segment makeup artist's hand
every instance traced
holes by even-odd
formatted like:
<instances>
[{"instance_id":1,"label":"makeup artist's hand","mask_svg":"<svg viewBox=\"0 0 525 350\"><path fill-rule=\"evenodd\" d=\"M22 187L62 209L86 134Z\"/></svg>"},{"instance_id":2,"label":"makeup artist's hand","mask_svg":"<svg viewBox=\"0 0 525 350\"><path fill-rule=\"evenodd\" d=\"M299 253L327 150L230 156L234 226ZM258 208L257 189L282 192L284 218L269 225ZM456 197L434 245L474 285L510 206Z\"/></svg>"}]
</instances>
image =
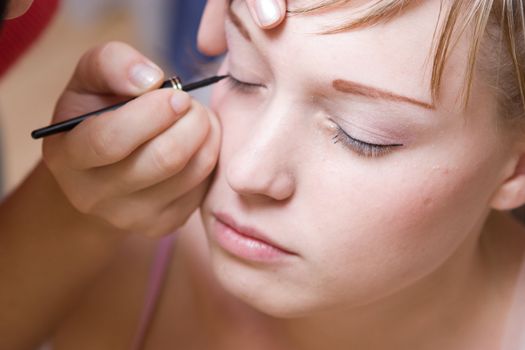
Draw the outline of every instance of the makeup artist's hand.
<instances>
[{"instance_id":1,"label":"makeup artist's hand","mask_svg":"<svg viewBox=\"0 0 525 350\"><path fill-rule=\"evenodd\" d=\"M213 113L189 97L186 93L169 89L162 89L149 92L117 110L85 121L69 132L46 138L43 145L44 159L63 191L75 208L81 212L101 217L117 228L143 233L152 236L168 233L182 225L200 203L207 189L209 175L215 167L219 151L220 137L220 127ZM59 122L69 117L115 103L115 96L136 96L159 86L164 76L160 69L132 48L122 43L109 43L91 50L82 58L70 83L58 102L53 122Z\"/></svg>"},{"instance_id":2,"label":"makeup artist's hand","mask_svg":"<svg viewBox=\"0 0 525 350\"><path fill-rule=\"evenodd\" d=\"M203 16L199 30L198 43L200 51L208 55L217 55L223 53L226 49L226 43L224 31L224 21L230 1L231 0L208 0ZM270 29L275 27L282 23L286 14L286 0L244 0L247 4L254 20L261 28Z\"/></svg>"}]
</instances>

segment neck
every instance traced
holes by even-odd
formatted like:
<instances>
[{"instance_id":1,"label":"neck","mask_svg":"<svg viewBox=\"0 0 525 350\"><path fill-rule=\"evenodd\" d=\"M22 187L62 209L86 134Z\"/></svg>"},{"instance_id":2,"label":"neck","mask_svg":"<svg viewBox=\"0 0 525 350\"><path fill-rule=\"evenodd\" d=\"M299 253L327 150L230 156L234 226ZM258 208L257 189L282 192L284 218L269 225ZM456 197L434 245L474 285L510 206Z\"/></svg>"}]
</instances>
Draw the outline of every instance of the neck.
<instances>
[{"instance_id":1,"label":"neck","mask_svg":"<svg viewBox=\"0 0 525 350\"><path fill-rule=\"evenodd\" d=\"M455 349L478 348L465 344L466 339L479 339L484 335L490 334L494 339L494 317L501 292L494 289L494 273L490 255L482 242L481 227L468 237L449 259L431 273L413 284L387 297L367 305L358 307L343 307L304 318L283 321L284 336L291 345L287 348L307 350L314 349L414 349ZM485 342L485 347L493 349L498 347ZM490 232L483 232L483 236L495 236Z\"/></svg>"}]
</instances>

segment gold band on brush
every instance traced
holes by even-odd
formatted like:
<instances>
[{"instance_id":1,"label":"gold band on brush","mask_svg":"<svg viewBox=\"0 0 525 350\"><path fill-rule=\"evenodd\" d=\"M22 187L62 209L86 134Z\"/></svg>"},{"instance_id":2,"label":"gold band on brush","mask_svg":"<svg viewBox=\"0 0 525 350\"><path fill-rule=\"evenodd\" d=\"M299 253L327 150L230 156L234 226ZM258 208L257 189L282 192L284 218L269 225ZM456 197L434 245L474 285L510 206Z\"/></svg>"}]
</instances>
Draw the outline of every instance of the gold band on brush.
<instances>
[{"instance_id":1,"label":"gold band on brush","mask_svg":"<svg viewBox=\"0 0 525 350\"><path fill-rule=\"evenodd\" d=\"M171 84L173 89L178 90L182 90L182 83L179 77L177 76L173 76L175 77L171 77L169 80Z\"/></svg>"}]
</instances>

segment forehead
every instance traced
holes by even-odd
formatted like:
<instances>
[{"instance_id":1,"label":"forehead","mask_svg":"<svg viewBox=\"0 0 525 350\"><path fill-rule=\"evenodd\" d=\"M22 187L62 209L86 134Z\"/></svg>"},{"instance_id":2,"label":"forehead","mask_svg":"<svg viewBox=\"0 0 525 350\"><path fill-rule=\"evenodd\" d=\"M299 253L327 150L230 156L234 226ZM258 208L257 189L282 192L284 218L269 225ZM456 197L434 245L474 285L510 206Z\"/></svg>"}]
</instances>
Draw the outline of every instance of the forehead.
<instances>
[{"instance_id":1,"label":"forehead","mask_svg":"<svg viewBox=\"0 0 525 350\"><path fill-rule=\"evenodd\" d=\"M309 75L330 78L341 77L370 84L425 100L430 100L430 80L431 76L433 39L439 18L440 1L428 0L423 2L415 2L406 8L398 15L387 21L334 34L323 34L327 30L340 25L359 15L356 6L330 7L326 10L303 14L293 14L288 16L284 26L274 31L262 31L253 22L243 1L235 1L232 10L250 35L251 42L239 44L240 39L231 40L231 47L235 52L235 46L250 45L258 49L258 53L263 56L272 68L291 74L295 77ZM289 1L289 9L311 5L318 1ZM229 28L233 36L239 36L238 30Z\"/></svg>"}]
</instances>

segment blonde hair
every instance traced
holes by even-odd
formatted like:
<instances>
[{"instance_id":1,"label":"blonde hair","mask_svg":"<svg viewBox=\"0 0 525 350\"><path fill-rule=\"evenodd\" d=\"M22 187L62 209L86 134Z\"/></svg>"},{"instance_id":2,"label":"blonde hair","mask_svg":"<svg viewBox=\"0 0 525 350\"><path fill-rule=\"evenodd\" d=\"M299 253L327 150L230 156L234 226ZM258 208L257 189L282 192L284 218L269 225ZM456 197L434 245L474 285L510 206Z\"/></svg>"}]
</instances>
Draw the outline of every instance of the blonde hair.
<instances>
[{"instance_id":1,"label":"blonde hair","mask_svg":"<svg viewBox=\"0 0 525 350\"><path fill-rule=\"evenodd\" d=\"M451 2L446 11L442 27L435 35L435 49L432 70L431 88L433 99L437 100L445 65L456 38L467 32L471 37L466 69L465 86L463 97L466 106L469 96L476 68L483 72L483 78L497 90L501 113L511 119L525 119L525 19L524 0L456 0ZM329 29L324 34L337 33L389 20L397 15L405 7L415 0L375 0L364 9L358 17ZM290 10L291 15L323 10L332 7L341 6L351 3L351 0L322 0L315 5L300 9ZM442 0L441 9L445 9Z\"/></svg>"}]
</instances>

